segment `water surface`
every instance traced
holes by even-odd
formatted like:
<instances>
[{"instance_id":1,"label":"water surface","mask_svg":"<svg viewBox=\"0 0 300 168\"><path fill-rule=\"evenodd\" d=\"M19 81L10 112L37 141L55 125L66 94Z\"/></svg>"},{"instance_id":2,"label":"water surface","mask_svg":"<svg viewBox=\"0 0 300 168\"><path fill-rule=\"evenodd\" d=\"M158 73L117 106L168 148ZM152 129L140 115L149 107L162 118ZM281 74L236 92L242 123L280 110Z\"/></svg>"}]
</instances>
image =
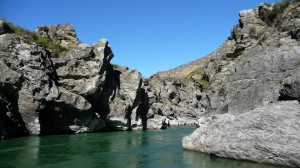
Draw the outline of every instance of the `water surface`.
<instances>
[{"instance_id":1,"label":"water surface","mask_svg":"<svg viewBox=\"0 0 300 168\"><path fill-rule=\"evenodd\" d=\"M170 128L166 130L154 130L126 132L94 133L74 135L36 136L19 138L0 141L0 168L7 168L31 167L36 168L58 168L69 167L74 168L78 167L87 168L101 168L105 167L118 168L138 168L142 167L153 168L165 167L177 168L187 167L210 168L272 168L272 166L220 158L215 157L204 154L182 150L181 143L182 137L191 133L196 128L190 127L179 127L175 128Z\"/></svg>"}]
</instances>

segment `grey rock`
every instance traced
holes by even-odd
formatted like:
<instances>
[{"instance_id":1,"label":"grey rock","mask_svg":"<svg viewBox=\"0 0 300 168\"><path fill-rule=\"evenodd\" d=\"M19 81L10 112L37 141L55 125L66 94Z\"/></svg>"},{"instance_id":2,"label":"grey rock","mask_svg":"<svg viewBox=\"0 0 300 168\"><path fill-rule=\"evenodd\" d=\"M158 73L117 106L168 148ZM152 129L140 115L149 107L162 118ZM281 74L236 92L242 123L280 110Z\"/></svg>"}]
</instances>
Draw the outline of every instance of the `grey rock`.
<instances>
[{"instance_id":1,"label":"grey rock","mask_svg":"<svg viewBox=\"0 0 300 168\"><path fill-rule=\"evenodd\" d=\"M78 42L78 40L75 31L74 26L70 24L57 24L59 25L55 25L38 27L35 31L38 35L52 40L58 44L62 47L69 49L74 47L77 46Z\"/></svg>"},{"instance_id":2,"label":"grey rock","mask_svg":"<svg viewBox=\"0 0 300 168\"><path fill-rule=\"evenodd\" d=\"M106 75L106 70L113 55L111 50L106 40L102 40L97 44L90 46L80 45L72 50L66 57L56 58L54 54L49 50L42 46L30 43L22 37L12 34L5 34L0 36L0 64L1 72L5 72L0 75L1 119L1 137L17 136L31 134L31 135L84 132L97 131L104 129L105 123L103 119L96 115L97 106L94 104L99 104L101 92Z\"/></svg>"},{"instance_id":3,"label":"grey rock","mask_svg":"<svg viewBox=\"0 0 300 168\"><path fill-rule=\"evenodd\" d=\"M136 69L130 70L126 67L114 65L113 69L113 74L114 80L108 80L109 83L105 84L111 88L109 89L104 89L107 91L112 90L110 95L110 99L108 103L110 111L108 117L112 127L118 130L144 129L147 129L146 121L147 119L147 112L149 108L147 95L143 87L144 83L141 74Z\"/></svg>"},{"instance_id":4,"label":"grey rock","mask_svg":"<svg viewBox=\"0 0 300 168\"><path fill-rule=\"evenodd\" d=\"M300 154L298 148L300 144L300 114L299 116L300 106L298 101L283 101L257 108L246 113L236 116L229 114L225 114L220 116L211 122L204 124L190 135L183 138L182 144L184 149L190 150L194 150L212 154L222 157L235 158L233 159L256 161L255 162L276 164L284 166L296 167L300 167Z\"/></svg>"},{"instance_id":5,"label":"grey rock","mask_svg":"<svg viewBox=\"0 0 300 168\"><path fill-rule=\"evenodd\" d=\"M161 128L161 126L154 126L155 124L160 123L164 123L162 118L168 118L168 123L163 126L170 126L191 125L195 124L198 118L199 117L205 115L205 110L200 103L202 91L201 90L203 89L200 83L192 79L173 79L162 77L158 74L153 76L147 80L147 86L145 86L148 93L150 109L148 113L148 122L151 126L151 128Z\"/></svg>"},{"instance_id":6,"label":"grey rock","mask_svg":"<svg viewBox=\"0 0 300 168\"><path fill-rule=\"evenodd\" d=\"M280 100L296 100L300 101L300 88L299 73L300 72L296 73L291 76L284 81L282 81L283 83L282 87L279 93L280 93L279 101Z\"/></svg>"},{"instance_id":7,"label":"grey rock","mask_svg":"<svg viewBox=\"0 0 300 168\"><path fill-rule=\"evenodd\" d=\"M203 79L209 83L209 87L201 93L200 106L205 107L206 113L210 115L228 113L238 115L260 106L274 102L278 100L283 92L282 88L285 80L295 74L299 74L298 64L300 57L299 43L294 39L283 29L278 30L266 24L261 14L263 10L268 11L270 7L261 5L260 9L247 10L240 12L240 22L233 31L232 37L227 40L219 49L209 55L210 59L204 67L202 73ZM256 31L257 35L252 36L249 34L251 30ZM241 45L243 49L242 52L236 53ZM235 57L227 56L231 53L235 53ZM288 19L283 16L283 20Z\"/></svg>"}]
</instances>

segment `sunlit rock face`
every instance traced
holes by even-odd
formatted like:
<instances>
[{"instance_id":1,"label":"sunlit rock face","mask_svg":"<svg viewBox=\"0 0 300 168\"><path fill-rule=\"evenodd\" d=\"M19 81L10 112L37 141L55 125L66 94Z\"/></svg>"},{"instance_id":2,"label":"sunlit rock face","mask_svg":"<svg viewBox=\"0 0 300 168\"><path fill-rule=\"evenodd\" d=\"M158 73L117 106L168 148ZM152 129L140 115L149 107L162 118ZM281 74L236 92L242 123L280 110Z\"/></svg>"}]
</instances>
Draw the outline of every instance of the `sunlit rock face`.
<instances>
[{"instance_id":1,"label":"sunlit rock face","mask_svg":"<svg viewBox=\"0 0 300 168\"><path fill-rule=\"evenodd\" d=\"M227 157L237 159L254 161L262 163L269 163L292 167L300 167L300 156L298 148L300 144L300 114L299 116L300 106L298 101L283 101L256 108L255 109L237 116L229 114L224 114L200 127L190 135L183 138L182 144L184 149L189 150L193 150L216 155L222 157Z\"/></svg>"},{"instance_id":2,"label":"sunlit rock face","mask_svg":"<svg viewBox=\"0 0 300 168\"><path fill-rule=\"evenodd\" d=\"M131 70L125 66L112 65L110 62L113 57L113 53L106 39L101 39L98 43L90 45L73 43L65 56L59 56L51 50L40 44L32 38L30 34L25 36L9 31L4 31L3 25L8 25L3 21L2 25L3 33L0 37L0 67L1 71L0 92L0 107L1 111L0 122L0 134L2 138L26 135L57 134L90 132L101 131L125 130L158 129L164 128L171 123L175 125L180 125L173 121L169 123L167 113L160 113L158 117L149 119L148 111L154 102L150 103L148 94L150 85L148 83L137 70ZM74 28L70 25L56 25L39 28L36 32L41 36L45 38L49 38L54 43L60 42L55 38L62 39L50 34L54 32L64 32L68 34L67 30L73 32ZM177 88L173 88L168 94L175 94ZM173 120L180 120L173 116ZM170 100L176 97L170 96ZM58 35L65 35L62 33L58 33Z\"/></svg>"},{"instance_id":3,"label":"sunlit rock face","mask_svg":"<svg viewBox=\"0 0 300 168\"><path fill-rule=\"evenodd\" d=\"M53 40L54 42L62 47L69 49L74 48L78 43L78 39L75 30L74 26L70 24L57 24L59 25L55 25L38 27L35 31L39 36L47 38Z\"/></svg>"},{"instance_id":4,"label":"sunlit rock face","mask_svg":"<svg viewBox=\"0 0 300 168\"><path fill-rule=\"evenodd\" d=\"M298 35L299 31L298 20L300 6L299 1L289 5L285 1L274 5L266 4L262 4L256 9L241 11L240 16L239 24L235 26L230 37L220 48L208 56L209 59L203 67L200 76L208 82L209 86L202 93L200 104L205 107L208 114L198 120L198 124L199 128L192 134L184 138L182 143L184 148L188 150L194 150L223 157L289 166L294 167L299 167L299 152L294 148L300 145L299 130L300 130L299 119L299 103L300 45Z\"/></svg>"},{"instance_id":5,"label":"sunlit rock face","mask_svg":"<svg viewBox=\"0 0 300 168\"><path fill-rule=\"evenodd\" d=\"M0 62L2 75L1 80L1 113L2 127L1 136L5 137L23 135L29 134L34 135L96 131L102 130L105 126L105 121L96 115L96 102L100 100L101 94L106 76L106 70L113 55L107 41L103 40L96 44L90 46L86 45L80 45L70 50L66 57L58 57L50 50L42 46L30 42L26 37L22 37L12 34L4 34L0 36L1 46L1 55Z\"/></svg>"}]
</instances>

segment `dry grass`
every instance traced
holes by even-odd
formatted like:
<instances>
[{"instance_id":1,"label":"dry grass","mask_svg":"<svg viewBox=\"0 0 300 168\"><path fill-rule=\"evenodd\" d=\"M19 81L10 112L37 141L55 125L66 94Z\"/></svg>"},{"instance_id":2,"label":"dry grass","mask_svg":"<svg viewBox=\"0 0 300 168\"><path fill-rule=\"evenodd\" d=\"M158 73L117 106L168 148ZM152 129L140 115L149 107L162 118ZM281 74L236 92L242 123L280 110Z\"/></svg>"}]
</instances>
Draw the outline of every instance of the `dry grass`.
<instances>
[{"instance_id":1,"label":"dry grass","mask_svg":"<svg viewBox=\"0 0 300 168\"><path fill-rule=\"evenodd\" d=\"M23 37L27 37L31 39L36 43L42 45L43 45L54 52L56 55L61 56L65 56L67 53L68 51L69 50L55 43L50 39L39 36L34 32L32 32L19 26L17 26L11 23L7 22L7 23L9 27L12 31L12 33L14 33L18 35Z\"/></svg>"}]
</instances>

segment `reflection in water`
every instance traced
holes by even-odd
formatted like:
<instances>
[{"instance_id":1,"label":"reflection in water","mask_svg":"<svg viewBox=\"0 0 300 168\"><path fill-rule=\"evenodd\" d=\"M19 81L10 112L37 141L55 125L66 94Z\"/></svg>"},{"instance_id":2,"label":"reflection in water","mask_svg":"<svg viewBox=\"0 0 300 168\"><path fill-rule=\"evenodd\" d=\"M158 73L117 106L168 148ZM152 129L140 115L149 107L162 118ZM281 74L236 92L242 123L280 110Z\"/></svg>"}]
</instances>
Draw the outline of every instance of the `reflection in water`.
<instances>
[{"instance_id":1,"label":"reflection in water","mask_svg":"<svg viewBox=\"0 0 300 168\"><path fill-rule=\"evenodd\" d=\"M183 151L183 155L184 161L186 165L197 165L202 168L247 168L259 167L260 168L270 168L274 166L272 166L259 164L250 162L233 160L234 159L228 159L220 158L215 156L211 156L207 154L200 153L192 151Z\"/></svg>"},{"instance_id":2,"label":"reflection in water","mask_svg":"<svg viewBox=\"0 0 300 168\"><path fill-rule=\"evenodd\" d=\"M40 141L39 137L37 137L32 139L28 138L27 138L23 140L24 144L23 146L23 144L18 147L20 147L24 146L16 156L16 162L14 163L16 167L33 167L37 162L39 153L39 149Z\"/></svg>"},{"instance_id":3,"label":"reflection in water","mask_svg":"<svg viewBox=\"0 0 300 168\"><path fill-rule=\"evenodd\" d=\"M234 167L245 168L255 167L260 168L267 168L271 166L225 159L214 157L204 154L187 151L183 151L181 147L181 141L182 137L192 132L195 129L191 127L181 127L164 130L124 132L98 133L74 135L63 135L36 137L26 137L0 141L0 167L44 167L42 168L53 167L59 168L64 167L70 167L74 168L79 167L91 168L102 167L126 168L151 167L189 167L212 168L230 168Z\"/></svg>"}]
</instances>

